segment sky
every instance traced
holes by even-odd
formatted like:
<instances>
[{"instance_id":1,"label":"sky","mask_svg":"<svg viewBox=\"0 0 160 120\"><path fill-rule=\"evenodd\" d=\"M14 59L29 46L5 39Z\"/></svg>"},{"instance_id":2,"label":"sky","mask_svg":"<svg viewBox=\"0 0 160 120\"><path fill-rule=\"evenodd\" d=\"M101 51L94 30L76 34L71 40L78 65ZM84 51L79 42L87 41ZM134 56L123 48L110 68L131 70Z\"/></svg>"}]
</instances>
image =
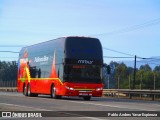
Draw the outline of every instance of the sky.
<instances>
[{"instance_id":1,"label":"sky","mask_svg":"<svg viewBox=\"0 0 160 120\"><path fill-rule=\"evenodd\" d=\"M111 61L122 61L129 60L128 58L114 58L115 57L135 57L134 55L145 58L160 56L160 0L0 0L0 51L12 51L19 52L22 46L30 45L57 38L61 37L72 36L80 36L95 37L100 39L103 49L104 62L108 64ZM6 60L7 61L18 60L18 53L8 53L0 52L0 61ZM134 61L134 58L129 59ZM112 58L107 58L109 57L114 57Z\"/></svg>"}]
</instances>

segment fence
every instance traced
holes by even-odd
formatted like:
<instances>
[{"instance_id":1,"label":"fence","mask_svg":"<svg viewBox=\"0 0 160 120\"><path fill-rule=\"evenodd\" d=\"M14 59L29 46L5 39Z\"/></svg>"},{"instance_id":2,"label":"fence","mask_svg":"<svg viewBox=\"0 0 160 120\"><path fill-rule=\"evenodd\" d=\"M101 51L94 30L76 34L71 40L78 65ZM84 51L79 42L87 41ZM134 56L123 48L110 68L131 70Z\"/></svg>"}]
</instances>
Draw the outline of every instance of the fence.
<instances>
[{"instance_id":1,"label":"fence","mask_svg":"<svg viewBox=\"0 0 160 120\"><path fill-rule=\"evenodd\" d=\"M104 78L104 85L105 89L149 89L160 90L160 76L159 74L157 75L153 73L154 74L150 74L153 76L147 77L143 77L143 76L141 73L138 78L138 75L137 78L135 81L135 84L133 78L133 76L132 75L128 75L128 76L124 78L125 77L121 77L119 74L117 77L109 75L106 75Z\"/></svg>"},{"instance_id":2,"label":"fence","mask_svg":"<svg viewBox=\"0 0 160 120\"><path fill-rule=\"evenodd\" d=\"M105 89L103 90L103 94L104 96L119 97L117 98L122 97L126 97L131 99L134 98L142 99L145 98L147 100L153 100L153 102L156 98L156 100L160 100L159 97L160 99L160 90L147 90L131 89Z\"/></svg>"},{"instance_id":3,"label":"fence","mask_svg":"<svg viewBox=\"0 0 160 120\"><path fill-rule=\"evenodd\" d=\"M15 80L11 80L13 81L0 81L0 87L16 87L17 85L17 81Z\"/></svg>"}]
</instances>

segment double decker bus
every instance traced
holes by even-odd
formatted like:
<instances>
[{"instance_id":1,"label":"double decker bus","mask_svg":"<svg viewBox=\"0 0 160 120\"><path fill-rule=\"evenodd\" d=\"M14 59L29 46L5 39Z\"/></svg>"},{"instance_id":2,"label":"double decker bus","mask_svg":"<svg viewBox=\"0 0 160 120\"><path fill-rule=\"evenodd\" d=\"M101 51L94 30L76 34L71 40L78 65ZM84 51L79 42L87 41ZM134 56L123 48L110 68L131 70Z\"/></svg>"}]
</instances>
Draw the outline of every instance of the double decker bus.
<instances>
[{"instance_id":1,"label":"double decker bus","mask_svg":"<svg viewBox=\"0 0 160 120\"><path fill-rule=\"evenodd\" d=\"M79 37L75 36L76 37L64 37L33 45L22 48L19 55L18 66L18 80L17 84L19 92L23 92L24 96L38 96L38 94L46 94L51 95L52 98L60 98L63 96L79 96L84 98L84 100L90 100L91 97L101 97L103 89L102 76L103 58L102 47L100 41L96 38L83 37Z\"/></svg>"}]
</instances>

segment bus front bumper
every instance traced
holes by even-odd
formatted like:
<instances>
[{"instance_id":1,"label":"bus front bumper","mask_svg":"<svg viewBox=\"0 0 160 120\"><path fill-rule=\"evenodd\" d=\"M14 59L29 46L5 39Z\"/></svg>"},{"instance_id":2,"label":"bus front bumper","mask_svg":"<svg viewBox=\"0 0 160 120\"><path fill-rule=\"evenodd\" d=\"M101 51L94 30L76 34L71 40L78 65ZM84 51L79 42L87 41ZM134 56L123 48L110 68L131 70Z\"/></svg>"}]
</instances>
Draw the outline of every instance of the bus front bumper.
<instances>
[{"instance_id":1,"label":"bus front bumper","mask_svg":"<svg viewBox=\"0 0 160 120\"><path fill-rule=\"evenodd\" d=\"M70 88L68 89L66 89L65 96L87 96L100 97L102 96L102 92L103 90L102 89L96 90L86 90L88 89L84 90L83 89L81 90L82 89L77 90Z\"/></svg>"}]
</instances>

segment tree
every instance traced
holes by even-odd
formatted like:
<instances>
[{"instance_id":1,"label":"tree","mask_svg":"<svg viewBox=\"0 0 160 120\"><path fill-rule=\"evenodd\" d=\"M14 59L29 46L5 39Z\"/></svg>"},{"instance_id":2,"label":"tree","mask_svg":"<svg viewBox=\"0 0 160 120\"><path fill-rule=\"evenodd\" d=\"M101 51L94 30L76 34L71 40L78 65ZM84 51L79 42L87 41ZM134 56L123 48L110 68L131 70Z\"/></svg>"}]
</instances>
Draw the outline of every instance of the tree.
<instances>
[{"instance_id":1,"label":"tree","mask_svg":"<svg viewBox=\"0 0 160 120\"><path fill-rule=\"evenodd\" d=\"M160 64L158 67L157 65L154 69L155 72L160 72Z\"/></svg>"},{"instance_id":2,"label":"tree","mask_svg":"<svg viewBox=\"0 0 160 120\"><path fill-rule=\"evenodd\" d=\"M139 69L135 70L137 71L136 77L136 81L135 85L136 89L140 89L141 86L141 89L153 89L154 87L154 78L155 80L156 85L155 83L155 85L156 89L160 89L160 66L156 66L153 71L152 71L151 67L147 64L145 65L141 65ZM133 74L134 68L130 67L128 67L123 63L119 63L111 61L110 66L111 70L110 79L110 85L112 81L112 85L114 85L113 89L114 88L118 88L118 77L119 79L120 89L128 89L129 87L129 78L130 80L130 85L132 85L133 78Z\"/></svg>"},{"instance_id":3,"label":"tree","mask_svg":"<svg viewBox=\"0 0 160 120\"><path fill-rule=\"evenodd\" d=\"M160 89L160 65L158 66L156 66L153 71L154 71L155 79L156 79L155 82L156 83L155 86L156 89Z\"/></svg>"},{"instance_id":4,"label":"tree","mask_svg":"<svg viewBox=\"0 0 160 120\"><path fill-rule=\"evenodd\" d=\"M119 88L126 88L126 87L128 83L128 76L127 67L124 63L120 63L116 68L115 81L116 79L117 89L118 87L118 81L119 83Z\"/></svg>"},{"instance_id":5,"label":"tree","mask_svg":"<svg viewBox=\"0 0 160 120\"><path fill-rule=\"evenodd\" d=\"M140 68L140 70L148 71L152 71L152 68L147 64L143 65L141 65Z\"/></svg>"},{"instance_id":6,"label":"tree","mask_svg":"<svg viewBox=\"0 0 160 120\"><path fill-rule=\"evenodd\" d=\"M3 80L4 82L11 81L9 82L13 81L16 82L17 78L17 68L18 70L16 61L8 62L3 61L2 63L0 60L0 79L1 83Z\"/></svg>"},{"instance_id":7,"label":"tree","mask_svg":"<svg viewBox=\"0 0 160 120\"><path fill-rule=\"evenodd\" d=\"M119 64L120 63L114 62L116 61L111 61L109 65L110 65L110 88L116 88L116 78L115 80L116 69Z\"/></svg>"}]
</instances>

